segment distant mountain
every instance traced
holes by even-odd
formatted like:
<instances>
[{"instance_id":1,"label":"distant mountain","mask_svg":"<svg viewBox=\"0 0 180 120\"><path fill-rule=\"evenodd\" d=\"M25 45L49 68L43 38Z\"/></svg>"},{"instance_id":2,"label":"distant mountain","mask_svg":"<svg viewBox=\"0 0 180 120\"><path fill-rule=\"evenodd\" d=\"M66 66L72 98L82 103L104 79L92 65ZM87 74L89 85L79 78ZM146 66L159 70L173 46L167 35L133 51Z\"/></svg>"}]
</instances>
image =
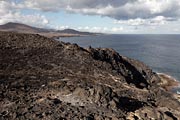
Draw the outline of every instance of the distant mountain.
<instances>
[{"instance_id":1,"label":"distant mountain","mask_svg":"<svg viewBox=\"0 0 180 120\"><path fill-rule=\"evenodd\" d=\"M94 35L94 33L86 32L82 32L72 29L65 29L63 30L59 30L56 32L63 33L75 34L88 35Z\"/></svg>"},{"instance_id":2,"label":"distant mountain","mask_svg":"<svg viewBox=\"0 0 180 120\"><path fill-rule=\"evenodd\" d=\"M22 33L26 33L39 34L49 37L62 37L77 36L93 35L97 35L98 33L82 32L72 29L57 30L51 29L40 28L34 27L20 23L16 23L10 22L3 25L0 25L0 31L10 31Z\"/></svg>"},{"instance_id":3,"label":"distant mountain","mask_svg":"<svg viewBox=\"0 0 180 120\"><path fill-rule=\"evenodd\" d=\"M34 27L27 25L19 23L17 23L9 22L9 23L2 25L0 25L0 30L3 31L9 31L20 32L25 33L23 32L28 33L37 33L46 32L50 32L50 30L41 28Z\"/></svg>"}]
</instances>

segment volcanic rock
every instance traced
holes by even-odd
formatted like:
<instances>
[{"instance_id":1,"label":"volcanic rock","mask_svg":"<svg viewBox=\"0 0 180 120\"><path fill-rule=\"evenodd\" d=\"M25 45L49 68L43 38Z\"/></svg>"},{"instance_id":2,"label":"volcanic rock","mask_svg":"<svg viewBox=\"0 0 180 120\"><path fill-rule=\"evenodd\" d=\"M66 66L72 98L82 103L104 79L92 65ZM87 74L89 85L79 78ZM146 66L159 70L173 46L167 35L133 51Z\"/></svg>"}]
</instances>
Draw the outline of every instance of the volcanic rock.
<instances>
[{"instance_id":1,"label":"volcanic rock","mask_svg":"<svg viewBox=\"0 0 180 120\"><path fill-rule=\"evenodd\" d=\"M180 103L174 95L160 86L161 78L146 65L141 62L120 55L112 49L106 48L82 48L75 44L61 42L38 35L32 34L24 34L8 32L0 32L0 109L0 119L4 120L21 119L41 119L45 120L64 119L70 119L77 120L81 119L88 120L128 120L136 120L140 119L149 120L155 119L160 120L180 120Z\"/></svg>"}]
</instances>

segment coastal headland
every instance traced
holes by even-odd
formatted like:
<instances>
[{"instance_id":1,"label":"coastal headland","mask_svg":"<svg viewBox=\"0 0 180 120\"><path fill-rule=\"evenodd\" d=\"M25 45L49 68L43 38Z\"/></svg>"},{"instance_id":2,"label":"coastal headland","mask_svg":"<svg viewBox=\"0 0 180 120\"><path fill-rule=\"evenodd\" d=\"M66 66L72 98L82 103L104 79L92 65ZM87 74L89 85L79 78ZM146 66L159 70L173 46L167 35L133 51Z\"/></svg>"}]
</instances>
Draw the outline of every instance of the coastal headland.
<instances>
[{"instance_id":1,"label":"coastal headland","mask_svg":"<svg viewBox=\"0 0 180 120\"><path fill-rule=\"evenodd\" d=\"M169 86L177 85L170 82L167 76L159 75L151 70L148 66L141 62L121 55L114 50L109 48L83 48L75 44L61 42L36 34L29 34L9 32L0 32L0 109L0 119L4 120L35 119L49 120L58 119L68 119L105 120L157 120L180 120L180 104L178 96L169 91ZM163 79L166 79L165 83Z\"/></svg>"}]
</instances>

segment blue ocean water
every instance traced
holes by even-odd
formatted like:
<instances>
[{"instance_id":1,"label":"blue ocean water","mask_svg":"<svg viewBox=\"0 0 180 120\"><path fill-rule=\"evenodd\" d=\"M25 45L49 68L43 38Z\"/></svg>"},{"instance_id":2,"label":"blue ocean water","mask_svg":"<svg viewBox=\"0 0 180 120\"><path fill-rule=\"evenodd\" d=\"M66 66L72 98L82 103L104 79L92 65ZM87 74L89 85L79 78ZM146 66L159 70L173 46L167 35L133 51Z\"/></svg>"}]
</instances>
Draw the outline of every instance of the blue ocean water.
<instances>
[{"instance_id":1,"label":"blue ocean water","mask_svg":"<svg viewBox=\"0 0 180 120\"><path fill-rule=\"evenodd\" d=\"M74 37L60 38L59 40L66 42L75 43L83 47L86 47L93 46L91 47L112 48L114 49L122 55L142 61L153 69L153 71L163 73L170 75L176 79L180 81L180 35L131 35L127 34L129 35L106 35L92 36L78 37Z\"/></svg>"}]
</instances>

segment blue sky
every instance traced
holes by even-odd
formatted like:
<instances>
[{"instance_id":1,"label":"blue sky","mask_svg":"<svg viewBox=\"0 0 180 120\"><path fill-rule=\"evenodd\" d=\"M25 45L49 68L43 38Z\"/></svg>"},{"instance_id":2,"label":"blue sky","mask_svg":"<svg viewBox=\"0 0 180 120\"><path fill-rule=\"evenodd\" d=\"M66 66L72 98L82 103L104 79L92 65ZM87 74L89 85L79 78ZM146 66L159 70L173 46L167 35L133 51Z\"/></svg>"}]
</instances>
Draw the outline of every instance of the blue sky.
<instances>
[{"instance_id":1,"label":"blue sky","mask_svg":"<svg viewBox=\"0 0 180 120\"><path fill-rule=\"evenodd\" d=\"M8 22L18 22L38 27L41 27L57 29L62 29L71 28L82 31L99 32L119 34L179 34L180 30L180 0L128 0L124 1L110 0L49 0L0 0L0 24L4 24Z\"/></svg>"}]
</instances>

